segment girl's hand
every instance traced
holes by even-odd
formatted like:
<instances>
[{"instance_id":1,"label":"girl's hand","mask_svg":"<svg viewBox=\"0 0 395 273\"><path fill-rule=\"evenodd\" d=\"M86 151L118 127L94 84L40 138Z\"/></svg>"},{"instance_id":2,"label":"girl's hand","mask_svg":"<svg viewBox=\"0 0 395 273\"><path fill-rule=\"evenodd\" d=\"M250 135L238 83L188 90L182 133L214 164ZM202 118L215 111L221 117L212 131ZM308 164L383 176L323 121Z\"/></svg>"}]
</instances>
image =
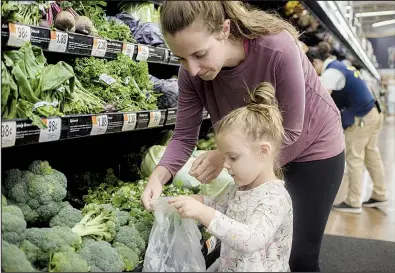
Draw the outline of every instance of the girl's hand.
<instances>
[{"instance_id":1,"label":"girl's hand","mask_svg":"<svg viewBox=\"0 0 395 273\"><path fill-rule=\"evenodd\" d=\"M193 198L188 196L181 196L177 197L169 199L169 204L173 204L173 205L182 218L188 218L197 220L207 227L210 223L215 214L215 210L205 205Z\"/></svg>"},{"instance_id":2,"label":"girl's hand","mask_svg":"<svg viewBox=\"0 0 395 273\"><path fill-rule=\"evenodd\" d=\"M216 179L223 169L224 162L224 158L222 154L217 150L212 150L214 151L209 151L197 157L193 163L190 170L189 174L199 180L201 183L206 184L210 183L212 180Z\"/></svg>"}]
</instances>

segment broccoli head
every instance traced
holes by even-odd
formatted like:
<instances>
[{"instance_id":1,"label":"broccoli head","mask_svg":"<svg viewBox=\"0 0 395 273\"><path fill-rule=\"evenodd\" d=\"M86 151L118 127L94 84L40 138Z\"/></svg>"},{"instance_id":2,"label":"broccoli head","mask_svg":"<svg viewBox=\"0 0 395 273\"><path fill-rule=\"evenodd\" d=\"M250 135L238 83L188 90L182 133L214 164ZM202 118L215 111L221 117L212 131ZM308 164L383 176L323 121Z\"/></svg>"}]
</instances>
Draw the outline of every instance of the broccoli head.
<instances>
[{"instance_id":1,"label":"broccoli head","mask_svg":"<svg viewBox=\"0 0 395 273\"><path fill-rule=\"evenodd\" d=\"M74 208L69 204L67 204L59 211L57 215L56 215L50 220L49 225L51 227L58 226L62 226L72 228L79 222L82 220L83 216L81 211L75 208Z\"/></svg>"},{"instance_id":2,"label":"broccoli head","mask_svg":"<svg viewBox=\"0 0 395 273\"><path fill-rule=\"evenodd\" d=\"M6 197L2 194L2 207L5 206L7 206L7 201Z\"/></svg>"},{"instance_id":3,"label":"broccoli head","mask_svg":"<svg viewBox=\"0 0 395 273\"><path fill-rule=\"evenodd\" d=\"M21 171L17 169L13 169L5 172L6 177L4 182L7 198L14 204L18 205L23 211L25 220L30 224L34 224L37 222L47 222L58 213L61 208L62 208L61 203L66 196L67 179L63 174L53 169L49 166L48 162L34 161L29 167L29 171Z\"/></svg>"},{"instance_id":4,"label":"broccoli head","mask_svg":"<svg viewBox=\"0 0 395 273\"><path fill-rule=\"evenodd\" d=\"M103 241L97 241L88 244L82 248L79 252L80 256L87 261L90 268L91 272L122 272L125 266L121 257L118 253L116 249L111 246L110 243Z\"/></svg>"},{"instance_id":5,"label":"broccoli head","mask_svg":"<svg viewBox=\"0 0 395 273\"><path fill-rule=\"evenodd\" d=\"M62 227L57 226L50 228L30 228L26 230L26 241L31 243L23 242L23 247L20 248L24 249L27 248L33 250L35 249L37 253L34 261L34 254L31 258L31 261L36 263L39 267L43 267L47 265L49 261L50 254L57 252L68 251L74 251L78 250L81 246L81 237L77 234L73 233L71 229L67 227Z\"/></svg>"},{"instance_id":6,"label":"broccoli head","mask_svg":"<svg viewBox=\"0 0 395 273\"><path fill-rule=\"evenodd\" d=\"M36 271L33 267L32 265L27 259L24 252L16 246L5 241L2 241L2 248L1 267L3 272L34 272Z\"/></svg>"},{"instance_id":7,"label":"broccoli head","mask_svg":"<svg viewBox=\"0 0 395 273\"><path fill-rule=\"evenodd\" d=\"M124 263L124 271L130 272L132 271L138 266L139 262L139 258L138 256L133 250L126 246L120 243L115 243L113 246L121 257Z\"/></svg>"},{"instance_id":8,"label":"broccoli head","mask_svg":"<svg viewBox=\"0 0 395 273\"><path fill-rule=\"evenodd\" d=\"M18 246L25 238L26 234L26 230L27 224L24 218L23 213L20 208L16 206L11 205L9 206L2 206L2 228L1 226L2 233L2 238L9 243L13 244Z\"/></svg>"},{"instance_id":9,"label":"broccoli head","mask_svg":"<svg viewBox=\"0 0 395 273\"><path fill-rule=\"evenodd\" d=\"M81 257L80 255L75 252L71 251L67 251L63 252L57 252L53 254L50 260L48 271L49 272L88 272L91 270L90 269L86 260Z\"/></svg>"},{"instance_id":10,"label":"broccoli head","mask_svg":"<svg viewBox=\"0 0 395 273\"><path fill-rule=\"evenodd\" d=\"M115 209L109 204L96 204L92 203L86 205L82 210L83 217L81 221L76 224L71 230L82 237L85 236L89 236L98 240L112 241L115 236L116 232L119 227L119 223L115 213Z\"/></svg>"},{"instance_id":11,"label":"broccoli head","mask_svg":"<svg viewBox=\"0 0 395 273\"><path fill-rule=\"evenodd\" d=\"M130 218L130 214L129 212L117 209L116 210L116 216L119 222L119 225L122 226L127 225L131 217Z\"/></svg>"},{"instance_id":12,"label":"broccoli head","mask_svg":"<svg viewBox=\"0 0 395 273\"><path fill-rule=\"evenodd\" d=\"M120 243L130 248L140 256L145 250L145 242L139 234L137 230L132 226L121 226L114 239L113 243Z\"/></svg>"},{"instance_id":13,"label":"broccoli head","mask_svg":"<svg viewBox=\"0 0 395 273\"><path fill-rule=\"evenodd\" d=\"M139 233L146 243L148 243L149 238L153 224L153 217L150 216L152 215L147 215L146 217L142 217L138 219L134 218L131 218L129 222L129 225L134 227Z\"/></svg>"}]
</instances>

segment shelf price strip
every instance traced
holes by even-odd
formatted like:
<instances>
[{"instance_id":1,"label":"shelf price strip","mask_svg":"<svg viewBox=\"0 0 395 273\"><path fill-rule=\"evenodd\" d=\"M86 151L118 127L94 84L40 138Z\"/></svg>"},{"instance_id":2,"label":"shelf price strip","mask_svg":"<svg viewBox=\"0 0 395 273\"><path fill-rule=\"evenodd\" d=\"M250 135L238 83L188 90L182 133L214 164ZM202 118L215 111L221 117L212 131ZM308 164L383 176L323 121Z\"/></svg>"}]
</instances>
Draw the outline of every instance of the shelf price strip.
<instances>
[{"instance_id":1,"label":"shelf price strip","mask_svg":"<svg viewBox=\"0 0 395 273\"><path fill-rule=\"evenodd\" d=\"M40 130L39 139L39 143L45 142L56 141L60 139L62 122L61 124L61 118L57 117L55 118L51 118L43 119L43 121L47 126L47 128L43 129Z\"/></svg>"},{"instance_id":2,"label":"shelf price strip","mask_svg":"<svg viewBox=\"0 0 395 273\"><path fill-rule=\"evenodd\" d=\"M30 26L21 25L17 24L10 23L9 26L9 36L8 45L11 46L19 47L30 41L31 35L31 30Z\"/></svg>"},{"instance_id":3,"label":"shelf price strip","mask_svg":"<svg viewBox=\"0 0 395 273\"><path fill-rule=\"evenodd\" d=\"M14 121L6 121L1 123L1 136L2 148L11 147L15 145L16 137L16 122Z\"/></svg>"}]
</instances>

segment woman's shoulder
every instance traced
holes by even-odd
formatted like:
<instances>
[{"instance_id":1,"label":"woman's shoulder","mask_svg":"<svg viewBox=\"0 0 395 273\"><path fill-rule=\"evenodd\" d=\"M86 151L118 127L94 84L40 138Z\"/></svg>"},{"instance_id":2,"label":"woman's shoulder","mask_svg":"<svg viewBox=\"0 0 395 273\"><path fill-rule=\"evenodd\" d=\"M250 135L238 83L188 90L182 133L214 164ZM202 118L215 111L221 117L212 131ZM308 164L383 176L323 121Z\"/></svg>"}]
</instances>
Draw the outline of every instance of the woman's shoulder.
<instances>
[{"instance_id":1,"label":"woman's shoulder","mask_svg":"<svg viewBox=\"0 0 395 273\"><path fill-rule=\"evenodd\" d=\"M254 47L258 49L258 50L262 50L263 48L268 49L270 49L274 51L283 52L291 45L297 45L297 43L295 39L289 32L285 31L284 31L279 32L279 33L271 35L267 35L261 36L255 39L254 43Z\"/></svg>"}]
</instances>

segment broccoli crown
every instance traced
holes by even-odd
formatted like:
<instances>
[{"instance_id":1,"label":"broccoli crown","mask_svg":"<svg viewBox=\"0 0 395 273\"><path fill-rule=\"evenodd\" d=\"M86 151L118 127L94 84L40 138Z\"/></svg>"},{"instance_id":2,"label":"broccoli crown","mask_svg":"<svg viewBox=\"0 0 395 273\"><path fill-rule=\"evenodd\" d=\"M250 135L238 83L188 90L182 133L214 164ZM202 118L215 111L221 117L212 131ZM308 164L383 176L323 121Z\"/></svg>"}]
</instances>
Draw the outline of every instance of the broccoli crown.
<instances>
[{"instance_id":1,"label":"broccoli crown","mask_svg":"<svg viewBox=\"0 0 395 273\"><path fill-rule=\"evenodd\" d=\"M24 252L16 246L5 241L2 241L2 248L1 267L3 272L34 272L36 271L33 267L32 265L27 259Z\"/></svg>"},{"instance_id":2,"label":"broccoli crown","mask_svg":"<svg viewBox=\"0 0 395 273\"><path fill-rule=\"evenodd\" d=\"M69 204L68 204L62 208L58 213L57 215L56 215L50 220L49 225L51 227L58 226L62 226L72 228L79 222L80 222L83 217L82 213L79 209L74 208Z\"/></svg>"},{"instance_id":3,"label":"broccoli crown","mask_svg":"<svg viewBox=\"0 0 395 273\"><path fill-rule=\"evenodd\" d=\"M13 244L18 246L26 237L26 230L27 224L24 218L23 213L20 208L16 206L11 205L2 207L2 228L1 226L2 234L2 238L9 243Z\"/></svg>"},{"instance_id":4,"label":"broccoli crown","mask_svg":"<svg viewBox=\"0 0 395 273\"><path fill-rule=\"evenodd\" d=\"M2 194L2 207L5 206L7 206L7 201L6 197Z\"/></svg>"},{"instance_id":5,"label":"broccoli crown","mask_svg":"<svg viewBox=\"0 0 395 273\"><path fill-rule=\"evenodd\" d=\"M13 169L6 172L5 183L6 194L10 201L20 207L24 214L25 220L29 223L33 224L38 221L47 222L58 213L61 208L61 202L66 196L67 192L66 188L67 184L67 179L63 174L51 168L47 162L41 161L34 161L29 167L29 171L21 171L17 169Z\"/></svg>"},{"instance_id":6,"label":"broccoli crown","mask_svg":"<svg viewBox=\"0 0 395 273\"><path fill-rule=\"evenodd\" d=\"M148 219L147 220L137 221L133 223L132 221L128 223L130 224L129 225L133 226L139 233L146 243L148 243L149 238L151 231L153 223Z\"/></svg>"},{"instance_id":7,"label":"broccoli crown","mask_svg":"<svg viewBox=\"0 0 395 273\"><path fill-rule=\"evenodd\" d=\"M38 248L36 260L40 265L44 265L48 263L49 259L51 253L62 251L75 251L79 249L81 245L81 237L73 232L70 228L56 226L51 228L30 228L26 230L26 240ZM31 248L33 247L29 246Z\"/></svg>"},{"instance_id":8,"label":"broccoli crown","mask_svg":"<svg viewBox=\"0 0 395 273\"><path fill-rule=\"evenodd\" d=\"M80 256L87 261L92 273L93 272L122 272L124 268L124 264L121 257L118 253L116 249L111 246L110 243L103 241L96 241L98 242L93 242L83 247L79 252Z\"/></svg>"},{"instance_id":9,"label":"broccoli crown","mask_svg":"<svg viewBox=\"0 0 395 273\"><path fill-rule=\"evenodd\" d=\"M27 260L31 262L31 263L35 263L38 259L39 256L41 252L39 247L33 244L29 241L28 240L24 240L20 245L19 248L25 253Z\"/></svg>"},{"instance_id":10,"label":"broccoli crown","mask_svg":"<svg viewBox=\"0 0 395 273\"><path fill-rule=\"evenodd\" d=\"M132 226L121 226L114 239L113 243L121 243L135 251L138 255L141 255L145 250L145 242L136 229Z\"/></svg>"},{"instance_id":11,"label":"broccoli crown","mask_svg":"<svg viewBox=\"0 0 395 273\"><path fill-rule=\"evenodd\" d=\"M123 210L116 209L116 216L119 222L119 225L122 226L127 225L131 217L130 218L130 213L126 211L121 211Z\"/></svg>"},{"instance_id":12,"label":"broccoli crown","mask_svg":"<svg viewBox=\"0 0 395 273\"><path fill-rule=\"evenodd\" d=\"M49 264L49 268L48 272L89 272L90 269L86 260L81 257L80 255L75 252L70 251L66 251L64 252L57 252L52 256Z\"/></svg>"},{"instance_id":13,"label":"broccoli crown","mask_svg":"<svg viewBox=\"0 0 395 273\"><path fill-rule=\"evenodd\" d=\"M123 244L119 243L114 243L113 246L117 251L120 256L121 256L124 263L124 271L128 271L128 272L132 271L138 266L139 262L139 258L137 254L131 249Z\"/></svg>"},{"instance_id":14,"label":"broccoli crown","mask_svg":"<svg viewBox=\"0 0 395 273\"><path fill-rule=\"evenodd\" d=\"M89 236L98 240L112 241L115 236L116 232L119 227L119 223L115 213L115 209L109 204L96 204L92 203L88 204L82 209L83 217L80 222L75 225L71 230L82 237L85 236Z\"/></svg>"},{"instance_id":15,"label":"broccoli crown","mask_svg":"<svg viewBox=\"0 0 395 273\"><path fill-rule=\"evenodd\" d=\"M28 170L33 173L39 175L48 175L53 173L53 170L48 161L44 161L36 160L29 165Z\"/></svg>"}]
</instances>

